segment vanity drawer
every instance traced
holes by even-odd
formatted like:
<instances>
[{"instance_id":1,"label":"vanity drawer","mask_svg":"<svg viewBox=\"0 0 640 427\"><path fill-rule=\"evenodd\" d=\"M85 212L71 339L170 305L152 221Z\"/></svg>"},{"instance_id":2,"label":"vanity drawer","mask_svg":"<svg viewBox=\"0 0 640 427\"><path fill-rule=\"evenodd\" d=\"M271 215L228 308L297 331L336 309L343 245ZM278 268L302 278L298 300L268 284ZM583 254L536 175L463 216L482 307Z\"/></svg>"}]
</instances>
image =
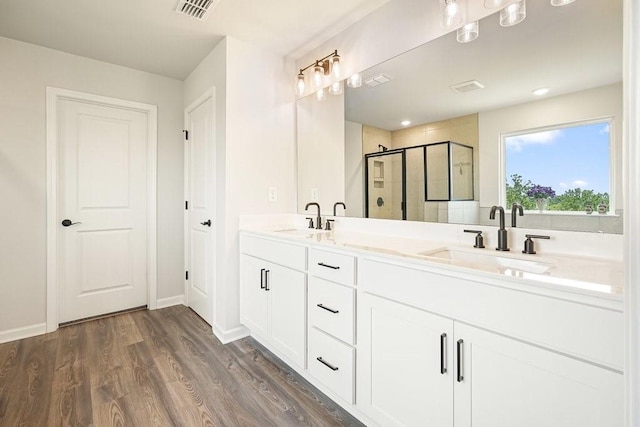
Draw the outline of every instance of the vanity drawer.
<instances>
[{"instance_id":1,"label":"vanity drawer","mask_svg":"<svg viewBox=\"0 0 640 427\"><path fill-rule=\"evenodd\" d=\"M355 257L351 255L311 248L309 252L309 273L318 277L347 285L355 285Z\"/></svg>"},{"instance_id":2,"label":"vanity drawer","mask_svg":"<svg viewBox=\"0 0 640 427\"><path fill-rule=\"evenodd\" d=\"M240 233L240 252L281 265L289 267L298 270L306 270L306 247L285 242L267 239Z\"/></svg>"},{"instance_id":3,"label":"vanity drawer","mask_svg":"<svg viewBox=\"0 0 640 427\"><path fill-rule=\"evenodd\" d=\"M310 326L314 326L350 344L354 344L354 339L355 289L344 286L312 276L309 278L308 299L308 317Z\"/></svg>"},{"instance_id":4,"label":"vanity drawer","mask_svg":"<svg viewBox=\"0 0 640 427\"><path fill-rule=\"evenodd\" d=\"M312 375L346 401L350 403L354 403L354 386L355 364L354 349L350 346L339 341L315 328L309 328L308 362L309 370Z\"/></svg>"}]
</instances>

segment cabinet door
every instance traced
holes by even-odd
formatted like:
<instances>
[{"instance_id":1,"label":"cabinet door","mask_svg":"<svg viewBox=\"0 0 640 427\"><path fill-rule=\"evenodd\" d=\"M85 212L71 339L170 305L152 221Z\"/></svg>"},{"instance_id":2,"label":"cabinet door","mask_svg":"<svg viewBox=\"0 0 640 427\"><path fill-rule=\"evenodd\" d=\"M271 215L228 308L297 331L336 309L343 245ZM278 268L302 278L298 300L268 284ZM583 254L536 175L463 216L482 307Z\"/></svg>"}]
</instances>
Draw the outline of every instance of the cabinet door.
<instances>
[{"instance_id":1,"label":"cabinet door","mask_svg":"<svg viewBox=\"0 0 640 427\"><path fill-rule=\"evenodd\" d=\"M453 321L397 303L363 293L358 304L358 331L357 404L360 409L381 425L388 426L395 425L412 426L453 427L453 390L452 347Z\"/></svg>"},{"instance_id":2,"label":"cabinet door","mask_svg":"<svg viewBox=\"0 0 640 427\"><path fill-rule=\"evenodd\" d=\"M455 384L455 427L541 427L614 427L623 425L623 375L512 339L456 322L454 327L456 343L461 338L463 379Z\"/></svg>"},{"instance_id":3,"label":"cabinet door","mask_svg":"<svg viewBox=\"0 0 640 427\"><path fill-rule=\"evenodd\" d=\"M269 263L247 255L242 254L240 257L240 280L241 284L240 317L241 323L251 330L252 333L266 338L268 333L268 295L265 284L265 278L266 271L270 269Z\"/></svg>"},{"instance_id":4,"label":"cabinet door","mask_svg":"<svg viewBox=\"0 0 640 427\"><path fill-rule=\"evenodd\" d=\"M267 288L270 299L270 334L272 344L281 352L301 367L305 368L306 328L306 274L284 267L271 265L267 280Z\"/></svg>"}]
</instances>

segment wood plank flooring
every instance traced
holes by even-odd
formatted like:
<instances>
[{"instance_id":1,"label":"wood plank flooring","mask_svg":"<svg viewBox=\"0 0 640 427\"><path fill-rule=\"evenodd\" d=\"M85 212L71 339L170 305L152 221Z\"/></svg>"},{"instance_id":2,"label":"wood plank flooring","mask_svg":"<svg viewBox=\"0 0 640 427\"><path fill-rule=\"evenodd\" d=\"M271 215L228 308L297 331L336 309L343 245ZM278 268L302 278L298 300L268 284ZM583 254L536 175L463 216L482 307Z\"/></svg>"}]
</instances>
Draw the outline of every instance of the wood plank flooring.
<instances>
[{"instance_id":1,"label":"wood plank flooring","mask_svg":"<svg viewBox=\"0 0 640 427\"><path fill-rule=\"evenodd\" d=\"M154 311L139 311L65 327L53 333L0 345L0 426L331 426L358 426L362 424L320 392L252 338L246 338L224 346L213 336L210 326L184 305Z\"/></svg>"}]
</instances>

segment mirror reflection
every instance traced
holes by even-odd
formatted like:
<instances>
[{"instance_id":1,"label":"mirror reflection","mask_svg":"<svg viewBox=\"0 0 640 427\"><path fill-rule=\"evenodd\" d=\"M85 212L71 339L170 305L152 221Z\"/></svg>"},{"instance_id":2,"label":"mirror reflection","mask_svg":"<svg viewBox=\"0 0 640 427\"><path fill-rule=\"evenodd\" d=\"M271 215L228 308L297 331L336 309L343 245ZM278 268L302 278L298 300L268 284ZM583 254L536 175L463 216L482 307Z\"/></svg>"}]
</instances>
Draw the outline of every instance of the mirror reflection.
<instances>
[{"instance_id":1,"label":"mirror reflection","mask_svg":"<svg viewBox=\"0 0 640 427\"><path fill-rule=\"evenodd\" d=\"M495 14L480 21L480 36L471 43L458 43L454 32L363 72L360 88L345 87L343 108L335 106L343 100L338 97L323 105L309 96L298 101L299 118L301 108L315 111L298 123L299 164L298 199L303 208L315 193L327 214L335 201L346 201L348 216L381 217L408 220L490 224L487 214L492 205L506 204L502 140L504 135L606 117L612 120L611 164L613 172L611 182L612 212L621 213L621 149L622 1L579 0L564 7L553 7L547 2L529 2L526 20L513 27L501 28ZM547 215L526 215L522 227L590 231L621 232L621 217L614 215L603 217L555 217ZM333 129L332 141L314 142L324 153L315 155L305 136L320 127ZM455 152L450 147L469 147L469 158L443 157L443 153ZM455 184L460 169L468 187L465 191ZM332 176L309 178L307 170L322 176L322 167L332 171ZM340 179L334 177L336 164L345 171ZM535 96L533 91L547 87L547 94ZM389 183L379 180L382 167ZM324 182L336 183L321 190ZM385 194L375 185L385 185Z\"/></svg>"}]
</instances>

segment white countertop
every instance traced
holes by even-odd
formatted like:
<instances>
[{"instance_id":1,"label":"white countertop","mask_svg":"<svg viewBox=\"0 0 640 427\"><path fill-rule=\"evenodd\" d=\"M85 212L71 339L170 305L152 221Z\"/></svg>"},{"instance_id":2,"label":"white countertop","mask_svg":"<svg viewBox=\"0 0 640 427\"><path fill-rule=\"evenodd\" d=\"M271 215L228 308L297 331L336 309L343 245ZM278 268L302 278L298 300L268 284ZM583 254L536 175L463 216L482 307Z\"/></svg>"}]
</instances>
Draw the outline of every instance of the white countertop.
<instances>
[{"instance_id":1,"label":"white countertop","mask_svg":"<svg viewBox=\"0 0 640 427\"><path fill-rule=\"evenodd\" d=\"M473 272L476 276L505 279L517 284L522 284L621 301L623 285L623 263L613 259L543 252L531 255L522 254L519 248L514 248L509 252L500 252L489 246L483 249L473 248L472 244L464 246L452 241L417 239L387 235L338 230L326 231L285 226L272 226L246 227L242 231L255 233L319 247L332 248L368 255L388 256L401 261L453 271ZM446 249L453 251L455 255L460 255L460 259L444 259L442 252L439 257L430 256L435 252ZM492 260L499 256L500 265L483 262L475 262L475 259ZM519 263L523 263L526 268L520 268Z\"/></svg>"}]
</instances>

